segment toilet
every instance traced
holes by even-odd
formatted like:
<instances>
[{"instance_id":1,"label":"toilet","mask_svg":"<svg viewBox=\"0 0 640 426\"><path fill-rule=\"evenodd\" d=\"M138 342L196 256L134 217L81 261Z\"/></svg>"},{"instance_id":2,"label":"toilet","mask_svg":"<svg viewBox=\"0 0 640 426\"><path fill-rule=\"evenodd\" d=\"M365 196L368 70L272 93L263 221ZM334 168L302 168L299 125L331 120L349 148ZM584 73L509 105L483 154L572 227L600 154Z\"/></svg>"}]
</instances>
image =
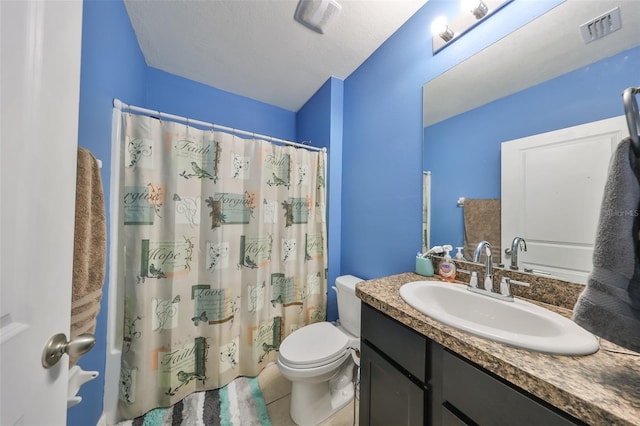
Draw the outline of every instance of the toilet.
<instances>
[{"instance_id":1,"label":"toilet","mask_svg":"<svg viewBox=\"0 0 640 426\"><path fill-rule=\"evenodd\" d=\"M359 360L356 354L360 348L360 301L355 294L355 287L362 279L349 275L337 277L334 289L337 293L337 299L339 319L338 325L328 322L313 323L298 329L285 338L280 346L277 363L280 372L288 380L292 382L290 416L295 423L303 426L319 424L349 403L354 397L353 379Z\"/></svg>"}]
</instances>

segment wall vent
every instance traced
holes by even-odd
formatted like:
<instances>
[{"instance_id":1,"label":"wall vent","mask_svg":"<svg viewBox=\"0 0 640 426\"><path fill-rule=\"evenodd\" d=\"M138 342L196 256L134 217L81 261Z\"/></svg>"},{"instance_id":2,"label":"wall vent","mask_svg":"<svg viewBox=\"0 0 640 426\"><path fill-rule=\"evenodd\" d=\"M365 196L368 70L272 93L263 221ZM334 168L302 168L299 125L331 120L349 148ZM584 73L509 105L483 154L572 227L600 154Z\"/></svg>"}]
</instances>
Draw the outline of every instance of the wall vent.
<instances>
[{"instance_id":1,"label":"wall vent","mask_svg":"<svg viewBox=\"0 0 640 426\"><path fill-rule=\"evenodd\" d=\"M585 44L586 44L606 36L611 33L621 28L620 10L618 6L610 11L581 25L580 27Z\"/></svg>"}]
</instances>

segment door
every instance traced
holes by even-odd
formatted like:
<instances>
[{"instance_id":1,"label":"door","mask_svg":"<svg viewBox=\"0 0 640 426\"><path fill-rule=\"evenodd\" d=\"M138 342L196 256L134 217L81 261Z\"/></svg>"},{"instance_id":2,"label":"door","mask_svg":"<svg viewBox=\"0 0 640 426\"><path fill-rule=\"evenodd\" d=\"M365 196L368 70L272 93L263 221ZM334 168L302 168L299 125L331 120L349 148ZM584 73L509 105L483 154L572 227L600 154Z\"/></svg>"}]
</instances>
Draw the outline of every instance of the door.
<instances>
[{"instance_id":1,"label":"door","mask_svg":"<svg viewBox=\"0 0 640 426\"><path fill-rule=\"evenodd\" d=\"M378 425L382 426L389 425L421 425L426 424L425 414L426 400L426 391L401 372L392 364L380 355L364 341L361 346L360 416L359 421L361 425Z\"/></svg>"},{"instance_id":2,"label":"door","mask_svg":"<svg viewBox=\"0 0 640 426\"><path fill-rule=\"evenodd\" d=\"M510 249L513 237L520 236L526 239L527 252L520 251L518 255L520 269L529 268L547 272L554 276L574 282L586 283L592 267L592 256L597 226L610 157L616 146L628 133L625 117L621 116L502 143L501 187L502 191L502 249ZM503 263L508 266L511 259L502 252Z\"/></svg>"},{"instance_id":3,"label":"door","mask_svg":"<svg viewBox=\"0 0 640 426\"><path fill-rule=\"evenodd\" d=\"M1 34L0 175L1 200L0 237L0 369L0 425L64 425L66 421L68 365L67 355L52 369L43 368L41 358L43 348L50 337L58 332L69 336L75 194L76 154L77 149L82 3L78 1L54 2L1 0L0 5Z\"/></svg>"}]
</instances>

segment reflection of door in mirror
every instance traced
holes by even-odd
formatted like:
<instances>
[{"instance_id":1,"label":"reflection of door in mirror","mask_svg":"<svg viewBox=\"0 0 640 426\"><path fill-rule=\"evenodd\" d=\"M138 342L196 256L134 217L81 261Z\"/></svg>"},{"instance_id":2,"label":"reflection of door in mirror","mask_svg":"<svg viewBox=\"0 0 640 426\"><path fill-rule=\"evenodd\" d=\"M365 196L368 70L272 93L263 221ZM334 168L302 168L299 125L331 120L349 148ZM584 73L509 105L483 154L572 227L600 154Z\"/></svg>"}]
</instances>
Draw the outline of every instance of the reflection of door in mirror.
<instances>
[{"instance_id":1,"label":"reflection of door in mirror","mask_svg":"<svg viewBox=\"0 0 640 426\"><path fill-rule=\"evenodd\" d=\"M592 268L592 255L603 192L607 176L609 160L615 147L627 134L625 116L612 118L505 142L501 147L502 247L510 247L513 237L520 236L526 240L527 251L519 253L519 267L543 271L570 281L585 283ZM508 259L503 252L503 263L508 263Z\"/></svg>"}]
</instances>

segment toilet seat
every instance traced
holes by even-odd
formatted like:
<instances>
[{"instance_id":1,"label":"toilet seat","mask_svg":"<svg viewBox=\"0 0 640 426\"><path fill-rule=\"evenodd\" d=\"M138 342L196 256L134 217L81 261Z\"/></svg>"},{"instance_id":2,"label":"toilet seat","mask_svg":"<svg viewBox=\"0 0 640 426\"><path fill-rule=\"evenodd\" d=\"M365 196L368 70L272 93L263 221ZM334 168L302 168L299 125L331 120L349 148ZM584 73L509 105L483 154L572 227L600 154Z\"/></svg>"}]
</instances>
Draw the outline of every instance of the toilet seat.
<instances>
[{"instance_id":1,"label":"toilet seat","mask_svg":"<svg viewBox=\"0 0 640 426\"><path fill-rule=\"evenodd\" d=\"M308 325L295 331L285 339L280 346L279 351L279 358L282 363L291 368L295 368L302 369L319 367L333 362L341 358L343 358L349 346L349 338L335 326L327 322L321 322Z\"/></svg>"}]
</instances>

